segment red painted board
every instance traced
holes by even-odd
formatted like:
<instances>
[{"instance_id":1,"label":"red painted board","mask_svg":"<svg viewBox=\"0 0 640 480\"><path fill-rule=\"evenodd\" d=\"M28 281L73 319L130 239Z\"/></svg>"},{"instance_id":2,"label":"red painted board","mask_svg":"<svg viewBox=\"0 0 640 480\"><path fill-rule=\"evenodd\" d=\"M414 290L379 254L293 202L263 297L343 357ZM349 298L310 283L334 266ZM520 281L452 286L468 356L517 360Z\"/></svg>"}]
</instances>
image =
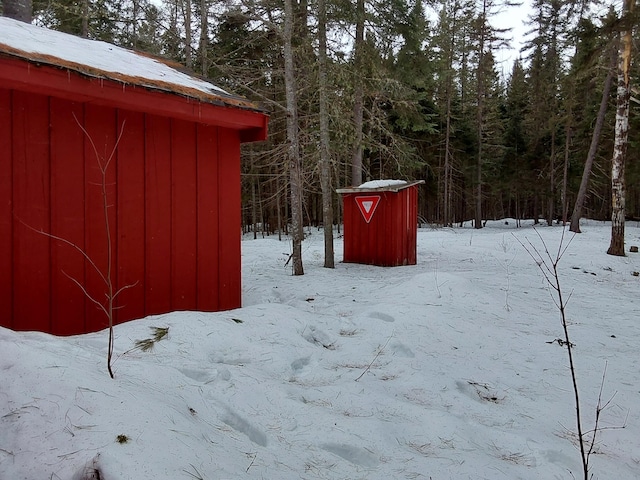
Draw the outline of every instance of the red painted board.
<instances>
[{"instance_id":1,"label":"red painted board","mask_svg":"<svg viewBox=\"0 0 640 480\"><path fill-rule=\"evenodd\" d=\"M96 302L106 306L109 289L107 284L109 279L115 284L115 266L116 218L114 205L116 204L116 161L115 157L116 135L116 111L112 108L86 104L84 126L86 131L85 142L85 251L92 262L85 262L85 290L95 301L86 301L85 330L94 331L108 327L108 319L105 313L97 306ZM107 213L105 216L105 201L107 206ZM106 190L103 194L103 183Z\"/></svg>"},{"instance_id":2,"label":"red painted board","mask_svg":"<svg viewBox=\"0 0 640 480\"><path fill-rule=\"evenodd\" d=\"M170 119L147 114L146 120L145 141L145 301L145 315L165 313L171 310L171 146L171 123Z\"/></svg>"},{"instance_id":3,"label":"red painted board","mask_svg":"<svg viewBox=\"0 0 640 480\"><path fill-rule=\"evenodd\" d=\"M117 132L121 133L117 151L117 287L120 291L117 298L116 323L145 317L145 194L145 114L123 110L118 110Z\"/></svg>"},{"instance_id":4,"label":"red painted board","mask_svg":"<svg viewBox=\"0 0 640 480\"><path fill-rule=\"evenodd\" d=\"M14 244L13 257L14 275L13 280L14 328L18 330L29 330L50 331L50 254L48 234L50 230L49 212L50 202L49 141L49 100L46 96L15 91L13 95L13 119L12 142L13 170L13 218Z\"/></svg>"},{"instance_id":5,"label":"red painted board","mask_svg":"<svg viewBox=\"0 0 640 480\"><path fill-rule=\"evenodd\" d=\"M218 128L200 124L197 127L197 271L197 309L203 311L215 311L219 309L219 265L218 260L219 238L219 225L218 152Z\"/></svg>"},{"instance_id":6,"label":"red painted board","mask_svg":"<svg viewBox=\"0 0 640 480\"><path fill-rule=\"evenodd\" d=\"M85 259L81 253L84 249L84 203L85 189L84 166L84 144L85 136L81 128L84 118L82 105L64 100L50 98L51 182L51 233L65 241L51 239L51 283L52 333L60 335L84 334L85 297L79 285L85 285Z\"/></svg>"},{"instance_id":7,"label":"red painted board","mask_svg":"<svg viewBox=\"0 0 640 480\"><path fill-rule=\"evenodd\" d=\"M13 297L12 293L13 267L12 257L13 243L12 198L13 194L12 181L12 153L11 149L12 141L11 117L12 111L11 107L12 99L11 90L0 89L0 325L13 329Z\"/></svg>"},{"instance_id":8,"label":"red painted board","mask_svg":"<svg viewBox=\"0 0 640 480\"><path fill-rule=\"evenodd\" d=\"M172 226L171 258L172 286L171 290L172 300L172 310L196 310L196 292L197 270L196 265L197 233L197 193L196 186L197 182L196 173L197 152L196 137L196 124L180 120L172 120L171 164Z\"/></svg>"},{"instance_id":9,"label":"red painted board","mask_svg":"<svg viewBox=\"0 0 640 480\"><path fill-rule=\"evenodd\" d=\"M225 310L241 307L241 198L240 155L240 140L238 131L220 128L218 140L219 168L218 186L219 196L219 227L220 241L219 245L220 309Z\"/></svg>"}]
</instances>

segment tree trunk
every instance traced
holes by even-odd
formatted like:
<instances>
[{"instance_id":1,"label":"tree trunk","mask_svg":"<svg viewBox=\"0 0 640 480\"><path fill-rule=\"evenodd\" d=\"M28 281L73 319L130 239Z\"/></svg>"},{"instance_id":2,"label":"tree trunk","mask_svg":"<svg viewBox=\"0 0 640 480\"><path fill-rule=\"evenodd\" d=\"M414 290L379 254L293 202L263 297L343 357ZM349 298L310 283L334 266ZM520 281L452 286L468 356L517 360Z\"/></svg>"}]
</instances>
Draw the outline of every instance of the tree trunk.
<instances>
[{"instance_id":1,"label":"tree trunk","mask_svg":"<svg viewBox=\"0 0 640 480\"><path fill-rule=\"evenodd\" d=\"M486 93L486 88L485 81L486 75L484 62L486 33L486 28L487 2L485 0L482 5L482 11L480 19L479 32L478 55L478 66L476 74L477 80L477 93L476 91L477 105L476 127L478 138L478 147L476 167L475 214L474 228L479 229L483 227L482 222L482 175L483 161L484 123L485 119L484 110L484 97Z\"/></svg>"},{"instance_id":2,"label":"tree trunk","mask_svg":"<svg viewBox=\"0 0 640 480\"><path fill-rule=\"evenodd\" d=\"M563 176L561 194L561 200L562 218L563 226L566 226L568 214L567 188L568 178L568 173L571 139L572 134L571 123L569 119L566 127L565 150L563 170ZM571 116L571 109L569 112L569 116Z\"/></svg>"},{"instance_id":3,"label":"tree trunk","mask_svg":"<svg viewBox=\"0 0 640 480\"><path fill-rule=\"evenodd\" d=\"M617 106L615 128L615 137L612 164L612 225L611 242L607 254L619 256L624 256L625 216L625 160L628 141L629 120L630 72L632 41L632 28L628 23L620 35L618 69ZM623 21L629 22L629 14L633 11L635 0L625 0Z\"/></svg>"},{"instance_id":4,"label":"tree trunk","mask_svg":"<svg viewBox=\"0 0 640 480\"><path fill-rule=\"evenodd\" d=\"M201 16L200 47L201 75L206 76L208 71L207 58L208 36L208 9L207 0L201 0L200 9Z\"/></svg>"},{"instance_id":5,"label":"tree trunk","mask_svg":"<svg viewBox=\"0 0 640 480\"><path fill-rule=\"evenodd\" d=\"M443 226L453 226L452 203L452 166L453 154L451 146L452 129L451 120L453 115L452 110L453 84L453 61L455 46L455 40L457 33L457 12L454 10L450 28L451 36L447 58L446 109L445 147L444 170L444 183Z\"/></svg>"},{"instance_id":6,"label":"tree trunk","mask_svg":"<svg viewBox=\"0 0 640 480\"><path fill-rule=\"evenodd\" d=\"M302 182L298 122L296 80L295 75L293 45L293 0L285 0L284 5L285 9L284 26L284 51L285 87L287 118L287 133L290 179L291 206L293 251L292 255L294 275L304 275L302 259L303 221L302 196Z\"/></svg>"},{"instance_id":7,"label":"tree trunk","mask_svg":"<svg viewBox=\"0 0 640 480\"><path fill-rule=\"evenodd\" d=\"M581 218L586 197L587 189L590 175L597 150L601 133L605 118L611 88L613 81L613 76L616 59L615 50L612 49L611 62L605 81L600 105L594 129L588 154L584 167L581 182L571 218L570 231L576 233L581 233L579 224Z\"/></svg>"},{"instance_id":8,"label":"tree trunk","mask_svg":"<svg viewBox=\"0 0 640 480\"><path fill-rule=\"evenodd\" d=\"M90 0L83 0L82 5L82 13L81 34L82 38L88 38L89 34L89 10L90 10L89 6Z\"/></svg>"},{"instance_id":9,"label":"tree trunk","mask_svg":"<svg viewBox=\"0 0 640 480\"><path fill-rule=\"evenodd\" d=\"M551 143L551 152L549 162L549 195L547 205L547 222L548 226L552 226L553 222L555 206L555 162L556 150L555 144L556 140L555 131L555 122L552 122Z\"/></svg>"},{"instance_id":10,"label":"tree trunk","mask_svg":"<svg viewBox=\"0 0 640 480\"><path fill-rule=\"evenodd\" d=\"M354 79L355 83L354 88L354 107L353 111L354 119L354 141L352 161L352 179L351 184L358 187L362 182L363 146L363 102L364 90L362 77L363 61L364 28L365 14L364 0L357 0L356 9L356 26L354 50L354 57L355 70Z\"/></svg>"},{"instance_id":11,"label":"tree trunk","mask_svg":"<svg viewBox=\"0 0 640 480\"><path fill-rule=\"evenodd\" d=\"M333 211L332 200L333 196L331 179L330 142L327 79L327 46L326 23L326 0L318 0L318 31L319 43L318 56L320 135L320 175L322 195L322 211L324 234L324 268L334 268L333 220Z\"/></svg>"},{"instance_id":12,"label":"tree trunk","mask_svg":"<svg viewBox=\"0 0 640 480\"><path fill-rule=\"evenodd\" d=\"M3 16L27 23L31 23L32 19L32 0L3 0Z\"/></svg>"},{"instance_id":13,"label":"tree trunk","mask_svg":"<svg viewBox=\"0 0 640 480\"><path fill-rule=\"evenodd\" d=\"M185 64L187 68L192 69L192 63L191 44L192 40L191 23L191 0L185 0L183 4L184 12L185 34L185 47L184 51L185 57Z\"/></svg>"}]
</instances>

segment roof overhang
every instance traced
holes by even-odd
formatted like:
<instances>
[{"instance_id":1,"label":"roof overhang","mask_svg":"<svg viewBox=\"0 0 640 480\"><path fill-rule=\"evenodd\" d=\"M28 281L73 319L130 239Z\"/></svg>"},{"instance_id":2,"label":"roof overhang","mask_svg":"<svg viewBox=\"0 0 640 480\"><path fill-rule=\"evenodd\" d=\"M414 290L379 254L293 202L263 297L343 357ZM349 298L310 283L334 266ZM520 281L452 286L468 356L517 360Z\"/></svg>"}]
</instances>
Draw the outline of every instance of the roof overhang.
<instances>
[{"instance_id":1,"label":"roof overhang","mask_svg":"<svg viewBox=\"0 0 640 480\"><path fill-rule=\"evenodd\" d=\"M90 103L109 106L238 130L242 142L264 141L267 136L268 115L250 103L234 96L204 96L190 90L181 91L169 91L162 85L137 85L126 78L120 79L102 78L89 72L84 73L62 65L50 65L42 61L18 57L5 52L0 54L0 88L12 89L53 96L83 103Z\"/></svg>"},{"instance_id":2,"label":"roof overhang","mask_svg":"<svg viewBox=\"0 0 640 480\"><path fill-rule=\"evenodd\" d=\"M358 194L362 193L366 193L387 192L387 191L396 193L402 190L425 183L425 180L415 180L417 181L405 182L407 183L389 185L380 187L370 188L350 187L337 189L336 192L339 194L350 194L354 193Z\"/></svg>"}]
</instances>

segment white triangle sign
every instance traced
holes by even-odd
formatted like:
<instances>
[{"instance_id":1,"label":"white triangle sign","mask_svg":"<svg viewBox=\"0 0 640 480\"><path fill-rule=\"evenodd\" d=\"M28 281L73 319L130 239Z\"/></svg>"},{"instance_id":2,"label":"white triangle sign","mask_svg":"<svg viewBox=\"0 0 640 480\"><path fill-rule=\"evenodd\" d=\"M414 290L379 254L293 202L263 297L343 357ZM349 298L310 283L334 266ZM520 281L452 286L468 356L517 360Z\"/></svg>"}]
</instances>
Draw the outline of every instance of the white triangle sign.
<instances>
[{"instance_id":1,"label":"white triangle sign","mask_svg":"<svg viewBox=\"0 0 640 480\"><path fill-rule=\"evenodd\" d=\"M380 195L372 195L368 196L358 196L354 198L364 219L366 223L370 222L380 201Z\"/></svg>"}]
</instances>

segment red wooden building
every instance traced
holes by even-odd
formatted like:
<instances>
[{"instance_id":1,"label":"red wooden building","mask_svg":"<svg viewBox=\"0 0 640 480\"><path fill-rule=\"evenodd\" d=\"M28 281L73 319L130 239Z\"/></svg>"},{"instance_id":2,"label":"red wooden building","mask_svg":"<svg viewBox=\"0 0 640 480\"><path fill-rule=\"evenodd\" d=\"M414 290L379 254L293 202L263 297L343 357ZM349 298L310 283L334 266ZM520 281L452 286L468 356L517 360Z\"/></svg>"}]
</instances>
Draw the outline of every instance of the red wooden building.
<instances>
[{"instance_id":1,"label":"red wooden building","mask_svg":"<svg viewBox=\"0 0 640 480\"><path fill-rule=\"evenodd\" d=\"M117 296L116 323L175 310L217 311L241 306L240 144L266 138L268 116L254 105L160 61L101 42L89 41L0 17L0 325L18 330L37 330L64 335L95 331L106 327L106 317L88 297L104 301L106 286L82 252L105 274L110 270L115 288L128 287ZM106 188L109 237L106 230L103 184ZM109 160L104 183L100 166Z\"/></svg>"},{"instance_id":2,"label":"red wooden building","mask_svg":"<svg viewBox=\"0 0 640 480\"><path fill-rule=\"evenodd\" d=\"M342 195L344 215L344 246L343 261L347 263L356 263L386 266L416 265L417 253L418 186L425 182L420 180L414 182L384 181L378 182L371 186L364 184L360 187L338 189L337 192Z\"/></svg>"}]
</instances>

